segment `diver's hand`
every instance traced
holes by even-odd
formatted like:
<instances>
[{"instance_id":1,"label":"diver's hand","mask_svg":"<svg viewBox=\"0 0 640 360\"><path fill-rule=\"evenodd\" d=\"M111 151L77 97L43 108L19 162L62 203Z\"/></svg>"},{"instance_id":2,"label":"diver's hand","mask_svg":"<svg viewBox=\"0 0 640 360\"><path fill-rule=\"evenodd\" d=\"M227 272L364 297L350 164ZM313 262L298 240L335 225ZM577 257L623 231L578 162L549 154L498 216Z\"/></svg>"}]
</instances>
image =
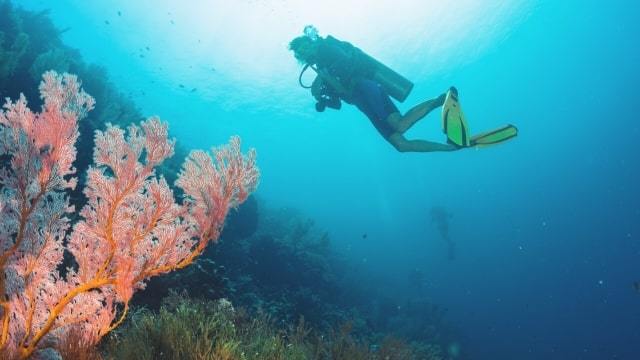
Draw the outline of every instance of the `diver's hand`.
<instances>
[{"instance_id":1,"label":"diver's hand","mask_svg":"<svg viewBox=\"0 0 640 360\"><path fill-rule=\"evenodd\" d=\"M321 69L317 69L317 73L322 80L329 86L330 86L335 93L340 97L345 98L350 94L346 89L340 82L340 81L331 75L325 70Z\"/></svg>"}]
</instances>

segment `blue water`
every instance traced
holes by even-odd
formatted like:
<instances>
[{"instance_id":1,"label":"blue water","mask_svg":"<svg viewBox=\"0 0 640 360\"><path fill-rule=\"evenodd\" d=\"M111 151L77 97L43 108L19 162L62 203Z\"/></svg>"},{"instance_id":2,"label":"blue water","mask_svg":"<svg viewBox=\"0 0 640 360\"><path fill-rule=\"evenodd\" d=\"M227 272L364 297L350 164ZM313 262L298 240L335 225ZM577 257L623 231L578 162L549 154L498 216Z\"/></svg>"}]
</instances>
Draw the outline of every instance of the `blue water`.
<instances>
[{"instance_id":1,"label":"blue water","mask_svg":"<svg viewBox=\"0 0 640 360\"><path fill-rule=\"evenodd\" d=\"M299 208L330 233L338 248L370 271L370 282L391 297L401 298L415 290L406 287L407 272L417 268L426 274L428 298L448 309L447 318L460 329L464 351L472 359L640 359L640 295L631 285L640 278L639 131L637 112L640 56L638 43L640 6L628 1L506 1L499 5L470 0L449 4L420 1L320 3L293 1L197 1L180 4L167 1L50 1L27 0L15 2L31 10L49 9L58 28L68 28L62 40L79 51L87 61L104 65L117 85L131 96L147 115L159 114L170 126L178 141L190 149L223 143L232 134L240 134L246 147L256 147L263 176L257 194L266 204ZM421 154L398 153L384 141L363 115L352 108L316 114L311 96L296 85L299 67L285 46L308 22L317 25L322 35L331 34L355 44L413 80L415 89L400 109L404 111L425 98L435 97L452 85L456 85L473 133L514 122L521 130L518 139L492 148L445 153ZM429 216L432 206L443 206L453 214L449 230L458 250L456 261L447 261L445 246ZM409 132L409 137L443 141L437 110Z\"/></svg>"}]
</instances>

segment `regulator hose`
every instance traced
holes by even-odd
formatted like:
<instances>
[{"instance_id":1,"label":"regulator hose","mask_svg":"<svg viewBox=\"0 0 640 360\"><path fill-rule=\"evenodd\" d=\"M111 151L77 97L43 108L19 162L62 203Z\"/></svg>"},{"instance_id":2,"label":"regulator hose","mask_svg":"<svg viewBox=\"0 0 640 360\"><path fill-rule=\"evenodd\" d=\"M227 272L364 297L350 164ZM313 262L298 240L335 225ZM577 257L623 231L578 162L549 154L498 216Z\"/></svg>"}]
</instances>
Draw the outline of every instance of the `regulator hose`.
<instances>
[{"instance_id":1,"label":"regulator hose","mask_svg":"<svg viewBox=\"0 0 640 360\"><path fill-rule=\"evenodd\" d=\"M304 74L310 66L315 72L315 68L309 64L305 64L305 65L301 71L299 77L299 83L302 88L309 89L313 86L311 85L308 86L304 84L303 85L302 78Z\"/></svg>"}]
</instances>

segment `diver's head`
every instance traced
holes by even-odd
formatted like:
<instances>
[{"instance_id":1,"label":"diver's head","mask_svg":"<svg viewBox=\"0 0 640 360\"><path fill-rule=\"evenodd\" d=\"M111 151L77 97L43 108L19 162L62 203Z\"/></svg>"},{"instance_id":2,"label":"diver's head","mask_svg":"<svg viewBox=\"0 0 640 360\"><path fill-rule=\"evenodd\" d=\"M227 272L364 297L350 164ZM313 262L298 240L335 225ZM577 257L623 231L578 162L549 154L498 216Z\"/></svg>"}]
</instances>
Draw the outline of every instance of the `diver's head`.
<instances>
[{"instance_id":1,"label":"diver's head","mask_svg":"<svg viewBox=\"0 0 640 360\"><path fill-rule=\"evenodd\" d=\"M313 64L317 55L318 47L319 42L309 37L309 36L304 35L294 38L289 44L289 50L293 51L296 59L301 63L309 64Z\"/></svg>"}]
</instances>

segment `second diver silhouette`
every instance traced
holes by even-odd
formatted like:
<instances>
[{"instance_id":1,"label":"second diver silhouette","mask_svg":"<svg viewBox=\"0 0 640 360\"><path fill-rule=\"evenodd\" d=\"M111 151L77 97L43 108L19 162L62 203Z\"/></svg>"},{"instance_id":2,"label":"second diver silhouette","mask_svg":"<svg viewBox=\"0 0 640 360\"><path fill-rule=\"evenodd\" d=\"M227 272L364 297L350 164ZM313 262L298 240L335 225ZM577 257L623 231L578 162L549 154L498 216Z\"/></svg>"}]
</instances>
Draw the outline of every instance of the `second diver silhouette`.
<instances>
[{"instance_id":1,"label":"second diver silhouette","mask_svg":"<svg viewBox=\"0 0 640 360\"><path fill-rule=\"evenodd\" d=\"M432 223L435 223L442 238L446 242L448 249L448 260L453 261L456 257L456 245L451 239L449 231L449 226L450 220L454 215L450 213L444 207L440 206L433 206L430 211Z\"/></svg>"}]
</instances>

